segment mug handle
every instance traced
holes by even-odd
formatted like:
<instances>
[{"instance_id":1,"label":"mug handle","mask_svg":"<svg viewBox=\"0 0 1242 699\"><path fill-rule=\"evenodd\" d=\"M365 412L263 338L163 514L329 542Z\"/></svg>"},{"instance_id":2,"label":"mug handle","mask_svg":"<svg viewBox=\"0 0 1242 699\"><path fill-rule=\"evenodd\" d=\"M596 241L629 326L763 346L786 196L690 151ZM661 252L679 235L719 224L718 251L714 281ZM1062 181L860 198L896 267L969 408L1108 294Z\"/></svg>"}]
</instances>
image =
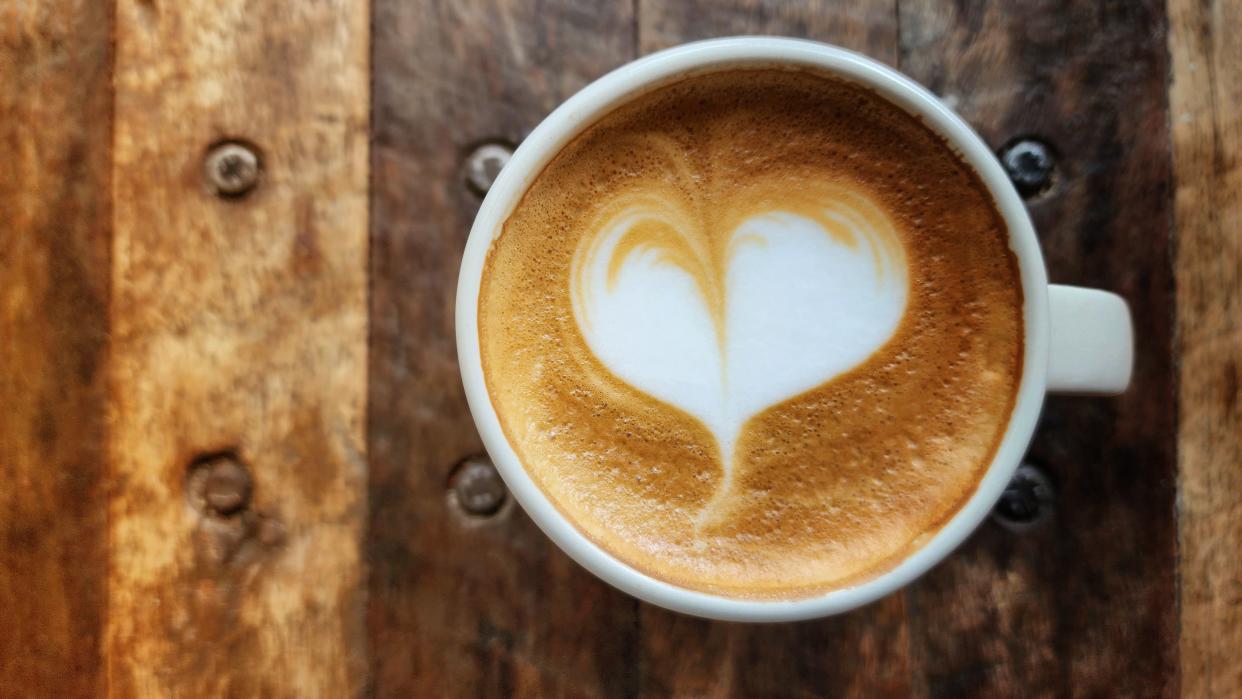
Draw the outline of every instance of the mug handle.
<instances>
[{"instance_id":1,"label":"mug handle","mask_svg":"<svg viewBox=\"0 0 1242 699\"><path fill-rule=\"evenodd\" d=\"M1085 395L1116 395L1125 391L1132 376L1134 356L1133 326L1128 306L1120 296L1109 292L1079 287L1049 284L1050 339L1046 390L1051 393Z\"/></svg>"}]
</instances>

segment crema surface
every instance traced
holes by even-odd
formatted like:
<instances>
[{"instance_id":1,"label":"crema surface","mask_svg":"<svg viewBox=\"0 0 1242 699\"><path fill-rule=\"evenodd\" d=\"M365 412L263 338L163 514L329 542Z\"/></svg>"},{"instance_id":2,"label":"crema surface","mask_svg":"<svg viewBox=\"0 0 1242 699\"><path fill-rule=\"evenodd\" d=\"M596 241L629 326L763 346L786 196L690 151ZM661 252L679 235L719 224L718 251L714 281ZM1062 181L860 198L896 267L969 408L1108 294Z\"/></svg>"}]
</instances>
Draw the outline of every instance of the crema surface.
<instances>
[{"instance_id":1,"label":"crema surface","mask_svg":"<svg viewBox=\"0 0 1242 699\"><path fill-rule=\"evenodd\" d=\"M653 90L606 115L567 145L534 180L489 250L481 287L478 320L485 379L506 436L540 489L581 532L630 566L680 586L737 597L798 598L857 582L892 566L942 526L972 495L1003 434L1021 377L1023 330L1021 283L1004 224L983 184L944 142L911 116L865 89L810 71L740 69L699 75Z\"/></svg>"}]
</instances>

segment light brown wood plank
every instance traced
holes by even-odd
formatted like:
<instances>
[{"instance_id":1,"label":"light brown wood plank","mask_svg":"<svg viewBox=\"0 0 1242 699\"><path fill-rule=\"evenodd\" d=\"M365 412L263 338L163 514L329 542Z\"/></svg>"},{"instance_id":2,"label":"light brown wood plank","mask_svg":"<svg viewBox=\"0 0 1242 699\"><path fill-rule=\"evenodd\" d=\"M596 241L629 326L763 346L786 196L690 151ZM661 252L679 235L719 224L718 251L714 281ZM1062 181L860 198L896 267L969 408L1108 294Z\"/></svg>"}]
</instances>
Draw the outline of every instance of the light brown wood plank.
<instances>
[{"instance_id":1,"label":"light brown wood plank","mask_svg":"<svg viewBox=\"0 0 1242 699\"><path fill-rule=\"evenodd\" d=\"M467 516L448 495L450 476L459 460L483 452L463 395L453 335L453 301L462 248L481 198L466 185L463 163L476 144L494 139L517 144L550 111L579 88L633 56L633 21L630 2L589 3L578 0L376 0L372 292L371 381L368 437L371 456L368 625L374 657L374 694L385 697L629 697L635 693L640 670L636 657L636 602L594 578L562 554L511 501L492 518Z\"/></svg>"},{"instance_id":2,"label":"light brown wood plank","mask_svg":"<svg viewBox=\"0 0 1242 699\"><path fill-rule=\"evenodd\" d=\"M101 646L106 578L105 352L109 285L109 226L111 17L108 5L87 0L42 0L0 4L0 273L0 696L92 696L103 689Z\"/></svg>"},{"instance_id":3,"label":"light brown wood plank","mask_svg":"<svg viewBox=\"0 0 1242 699\"><path fill-rule=\"evenodd\" d=\"M1242 696L1242 299L1242 81L1242 1L1229 0L1207 3L1194 0L1170 0L1168 4L1173 79L1169 90L1176 180L1178 350L1181 364L1179 445L1180 590L1182 696L1189 697Z\"/></svg>"},{"instance_id":4,"label":"light brown wood plank","mask_svg":"<svg viewBox=\"0 0 1242 699\"><path fill-rule=\"evenodd\" d=\"M368 211L369 12L366 0L266 3L241 0L119 0L116 17L116 116L110 456L112 479L107 654L113 696L358 696L365 682L361 541L365 518L365 444ZM253 478L253 496L240 513L215 514L190 491L189 465L202 453L233 452ZM263 169L258 188L242 199L220 199L206 186L202 162L211 143L230 138L248 139L262 152Z\"/></svg>"},{"instance_id":5,"label":"light brown wood plank","mask_svg":"<svg viewBox=\"0 0 1242 699\"><path fill-rule=\"evenodd\" d=\"M642 604L642 688L644 696L776 697L909 697L911 692L910 644L905 597L899 593L866 608L838 617L796 624L748 625L701 621ZM640 53L645 53L692 40L740 34L768 34L809 38L844 46L890 64L896 62L898 29L894 0L867 0L839 3L820 0L693 0L641 0L638 4Z\"/></svg>"}]
</instances>

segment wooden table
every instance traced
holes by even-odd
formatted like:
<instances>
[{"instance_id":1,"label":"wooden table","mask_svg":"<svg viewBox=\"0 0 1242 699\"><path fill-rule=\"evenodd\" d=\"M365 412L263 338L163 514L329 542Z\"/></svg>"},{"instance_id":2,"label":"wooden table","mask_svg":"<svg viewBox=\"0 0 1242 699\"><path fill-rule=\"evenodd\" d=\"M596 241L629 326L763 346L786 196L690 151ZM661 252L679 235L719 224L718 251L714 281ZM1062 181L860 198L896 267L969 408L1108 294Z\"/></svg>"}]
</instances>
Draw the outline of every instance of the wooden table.
<instances>
[{"instance_id":1,"label":"wooden table","mask_svg":"<svg viewBox=\"0 0 1242 699\"><path fill-rule=\"evenodd\" d=\"M326 0L286 3L233 0L0 0L0 696L722 696L759 697L1242 696L1242 277L1242 0L957 1L665 0ZM696 621L639 603L597 581L563 556L511 502L487 516L465 511L458 463L481 452L459 385L452 331L452 294L460 253L480 196L469 184L470 154L481 144L516 145L552 107L594 78L640 55L692 39L742 33L805 36L853 48L899 68L944 97L999 151L1022 138L1046 144L1056 159L1050 189L1029 199L1054 281L1115 289L1131 302L1139 341L1134 388L1119 400L1051 399L1029 457L1056 483L1055 513L1024 534L987 523L946 562L908 589L852 614L811 623L753 626ZM204 166L221 144L239 144L243 156Z\"/></svg>"}]
</instances>

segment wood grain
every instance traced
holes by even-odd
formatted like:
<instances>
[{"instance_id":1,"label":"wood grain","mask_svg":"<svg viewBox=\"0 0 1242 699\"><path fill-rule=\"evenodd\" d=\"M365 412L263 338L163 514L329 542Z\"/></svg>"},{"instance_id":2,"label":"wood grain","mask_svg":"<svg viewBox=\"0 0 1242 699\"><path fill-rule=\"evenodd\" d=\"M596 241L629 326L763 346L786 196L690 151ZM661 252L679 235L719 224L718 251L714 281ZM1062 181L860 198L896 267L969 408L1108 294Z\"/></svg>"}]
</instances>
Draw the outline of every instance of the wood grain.
<instances>
[{"instance_id":1,"label":"wood grain","mask_svg":"<svg viewBox=\"0 0 1242 699\"><path fill-rule=\"evenodd\" d=\"M278 5L237 0L120 0L116 16L113 291L110 453L111 469L108 676L114 696L348 696L360 693L365 677L361 541L365 517L365 437L369 14L364 0L332 0ZM201 497L187 491L190 464L202 453L230 451L248 468L254 483L250 506L226 517L203 508ZM263 173L256 191L239 200L220 199L204 184L203 159L210 145L223 139L246 139L262 153Z\"/></svg>"},{"instance_id":2,"label":"wood grain","mask_svg":"<svg viewBox=\"0 0 1242 699\"><path fill-rule=\"evenodd\" d=\"M768 35L807 38L834 44L857 51L890 65L897 64L898 0L849 0L842 2L826 0L637 0L639 54L643 54L695 40L742 35Z\"/></svg>"},{"instance_id":3,"label":"wood grain","mask_svg":"<svg viewBox=\"0 0 1242 699\"><path fill-rule=\"evenodd\" d=\"M633 24L630 3L582 3L575 0L427 1L375 0L372 310L369 445L371 458L368 619L376 696L628 697L637 692L636 602L592 577L562 554L512 503L491 519L470 518L447 495L449 476L460 459L483 452L462 392L453 337L453 296L462 249L480 199L466 185L462 162L478 142L518 142L554 107L587 82L633 57Z\"/></svg>"},{"instance_id":4,"label":"wood grain","mask_svg":"<svg viewBox=\"0 0 1242 699\"><path fill-rule=\"evenodd\" d=\"M1047 471L1059 487L1055 515L1041 528L1020 536L986 524L964 547L910 590L911 634L919 674L929 696L1173 696L1177 691L1175 594L1176 524L1174 517L1174 376L1170 356L1172 311L1170 174L1167 120L1165 19L1161 2L1071 3L1056 1L1006 3L901 0L901 69L943 96L998 150L1017 137L1034 137L1047 141L1059 158L1053 190L1028 204L1041 240L1052 281L1104 288L1120 293L1131 305L1138 343L1134 381L1128 393L1118 399L1054 398L1047 403L1029 458Z\"/></svg>"},{"instance_id":5,"label":"wood grain","mask_svg":"<svg viewBox=\"0 0 1242 699\"><path fill-rule=\"evenodd\" d=\"M1041 135L1062 155L1057 185L1032 205L1055 280L1117 289L1133 303L1142 346L1134 391L1118 401L1053 400L1033 454L1061 486L1059 512L1045 527L1023 537L987 525L958 555L909 591L851 615L814 623L749 627L687 619L634 603L586 579L513 509L490 521L457 520L441 490L453 463L478 448L457 384L447 297L474 204L460 184L460 160L480 139L518 140L565 92L625 58L624 15L594 21L558 4L538 18L524 5L507 5L493 17L472 3L419 10L382 2L377 6L374 290L370 443L373 460L370 623L378 689L396 692L697 696L916 696L1167 695L1176 691L1173 580L1174 545L1170 337L1169 182L1162 13L1151 3L1068 6L965 3L673 2L641 0L633 18L638 54L697 38L738 33L778 33L838 42L901 66L940 91L998 148L1017 136Z\"/></svg>"},{"instance_id":6,"label":"wood grain","mask_svg":"<svg viewBox=\"0 0 1242 699\"><path fill-rule=\"evenodd\" d=\"M110 9L98 2L41 1L0 5L0 228L0 484L0 696L91 696L103 688L101 641L105 621L106 523L104 416L106 388L104 367L110 273Z\"/></svg>"},{"instance_id":7,"label":"wood grain","mask_svg":"<svg viewBox=\"0 0 1242 699\"><path fill-rule=\"evenodd\" d=\"M905 598L897 594L871 606L840 617L798 624L757 625L731 624L692 619L642 604L642 696L791 697L909 697L912 691L910 644ZM698 1L640 0L638 7L640 54L693 40L740 34L769 34L810 38L849 47L891 64L896 62L898 33L896 9L893 0L834 3L810 0L794 2L760 0Z\"/></svg>"},{"instance_id":8,"label":"wood grain","mask_svg":"<svg viewBox=\"0 0 1242 699\"><path fill-rule=\"evenodd\" d=\"M1169 4L1170 38L1173 77L1170 90L1172 139L1176 177L1178 354L1180 359L1179 492L1181 611L1180 661L1184 697L1242 697L1242 525L1242 315L1242 120L1242 41L1236 28L1242 25L1242 3L1235 0L1207 3L1173 0Z\"/></svg>"},{"instance_id":9,"label":"wood grain","mask_svg":"<svg viewBox=\"0 0 1242 699\"><path fill-rule=\"evenodd\" d=\"M1242 480L1241 169L1241 1L1167 0L1116 2L937 0L643 0L595 5L566 0L328 0L281 4L226 0L37 0L0 6L0 376L0 696L707 696L770 697L1242 696ZM1054 188L1029 203L1054 281L1115 289L1132 304L1140 344L1134 389L1121 399L1052 399L1029 457L1057 481L1057 512L1037 530L1017 535L988 523L950 559L910 588L849 616L799 624L748 626L696 620L637 603L576 567L510 502L489 518L467 516L447 491L455 464L482 451L461 392L452 333L453 291L462 245L480 199L465 184L462 161L479 142L516 142L578 87L638 55L693 39L740 33L806 36L847 46L899 67L943 96L998 150L1019 136L1044 139L1059 157ZM258 189L241 199L219 199L205 186L201 163L211 145L227 138L253 142L265 165ZM205 507L194 460L210 453L236 456L255 482L248 506L226 516ZM1178 225L1176 308L1171 259L1173 214ZM1175 318L1181 382L1172 360Z\"/></svg>"}]
</instances>

